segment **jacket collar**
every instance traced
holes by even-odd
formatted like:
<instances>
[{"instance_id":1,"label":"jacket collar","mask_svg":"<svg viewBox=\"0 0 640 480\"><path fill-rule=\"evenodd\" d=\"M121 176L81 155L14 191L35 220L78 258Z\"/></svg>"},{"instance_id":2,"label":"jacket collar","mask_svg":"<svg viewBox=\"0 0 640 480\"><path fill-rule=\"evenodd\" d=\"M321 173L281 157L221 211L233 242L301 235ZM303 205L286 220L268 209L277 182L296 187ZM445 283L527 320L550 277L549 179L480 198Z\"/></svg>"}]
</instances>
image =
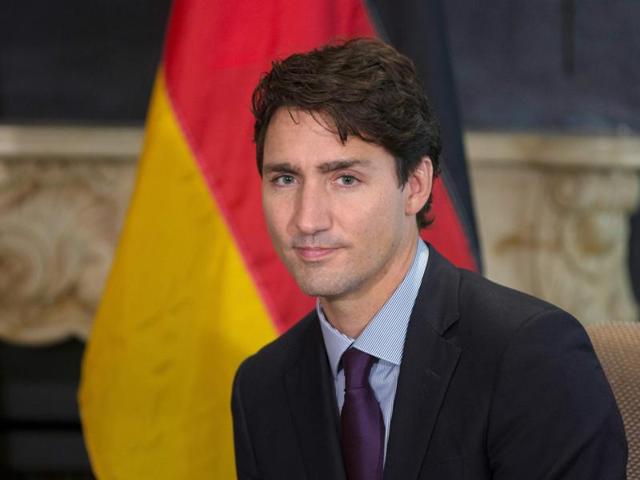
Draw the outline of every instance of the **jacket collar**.
<instances>
[{"instance_id":1,"label":"jacket collar","mask_svg":"<svg viewBox=\"0 0 640 480\"><path fill-rule=\"evenodd\" d=\"M412 480L418 477L445 394L461 353L459 347L445 337L446 333L459 318L458 299L460 275L457 270L430 245L430 258L409 323L390 427L390 434L385 465L384 480Z\"/></svg>"},{"instance_id":2,"label":"jacket collar","mask_svg":"<svg viewBox=\"0 0 640 480\"><path fill-rule=\"evenodd\" d=\"M335 399L335 389L316 313L312 312L305 321L309 321L309 327L303 340L299 354L285 375L285 383L289 404L307 478L312 479L325 479L346 480L339 437L339 414Z\"/></svg>"}]
</instances>

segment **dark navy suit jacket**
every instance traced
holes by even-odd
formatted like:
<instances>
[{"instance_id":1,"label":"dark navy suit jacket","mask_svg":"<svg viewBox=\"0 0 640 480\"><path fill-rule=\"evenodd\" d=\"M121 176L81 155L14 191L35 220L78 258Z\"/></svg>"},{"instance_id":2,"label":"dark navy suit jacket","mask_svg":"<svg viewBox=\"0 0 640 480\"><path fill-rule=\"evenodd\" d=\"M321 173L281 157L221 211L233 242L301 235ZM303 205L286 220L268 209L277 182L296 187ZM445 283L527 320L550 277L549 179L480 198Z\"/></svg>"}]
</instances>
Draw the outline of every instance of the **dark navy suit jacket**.
<instances>
[{"instance_id":1,"label":"dark navy suit jacket","mask_svg":"<svg viewBox=\"0 0 640 480\"><path fill-rule=\"evenodd\" d=\"M409 324L392 417L384 474L384 480L451 480L455 479L534 480L616 480L625 478L627 448L621 419L611 390L582 326L567 313L545 302L493 283L476 274L454 267L430 246L430 258ZM284 335L245 361L236 374L232 402L238 479L291 480L346 480L339 441L339 420L334 389L317 316L312 312Z\"/></svg>"}]
</instances>

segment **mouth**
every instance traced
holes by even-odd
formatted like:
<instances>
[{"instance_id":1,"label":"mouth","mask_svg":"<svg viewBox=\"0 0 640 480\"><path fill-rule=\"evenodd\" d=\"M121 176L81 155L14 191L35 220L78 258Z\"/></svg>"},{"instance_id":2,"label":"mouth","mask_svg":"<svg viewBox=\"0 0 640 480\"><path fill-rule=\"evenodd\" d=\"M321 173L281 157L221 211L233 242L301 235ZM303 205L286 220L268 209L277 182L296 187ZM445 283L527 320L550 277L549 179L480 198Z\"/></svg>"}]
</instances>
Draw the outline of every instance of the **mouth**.
<instances>
[{"instance_id":1,"label":"mouth","mask_svg":"<svg viewBox=\"0 0 640 480\"><path fill-rule=\"evenodd\" d=\"M307 262L311 262L323 260L327 258L331 255L338 250L338 248L312 247L294 247L294 250L301 259Z\"/></svg>"}]
</instances>

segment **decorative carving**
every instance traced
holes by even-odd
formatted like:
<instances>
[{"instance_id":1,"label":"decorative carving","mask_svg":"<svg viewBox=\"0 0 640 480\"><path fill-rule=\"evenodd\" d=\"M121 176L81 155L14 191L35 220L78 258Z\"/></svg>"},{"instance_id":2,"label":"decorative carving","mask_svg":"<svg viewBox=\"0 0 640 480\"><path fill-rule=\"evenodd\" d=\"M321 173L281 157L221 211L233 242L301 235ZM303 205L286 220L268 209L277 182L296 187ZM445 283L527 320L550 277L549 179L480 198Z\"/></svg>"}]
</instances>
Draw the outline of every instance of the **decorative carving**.
<instances>
[{"instance_id":1,"label":"decorative carving","mask_svg":"<svg viewBox=\"0 0 640 480\"><path fill-rule=\"evenodd\" d=\"M107 275L134 180L135 152L115 158L104 155L93 155L76 152L67 158L57 152L55 156L42 154L22 156L17 152L6 153L0 147L0 338L17 343L35 344L52 343L72 336L87 338Z\"/></svg>"},{"instance_id":2,"label":"decorative carving","mask_svg":"<svg viewBox=\"0 0 640 480\"><path fill-rule=\"evenodd\" d=\"M625 150L620 151L624 160L623 165L617 165L616 157L612 155L609 169L604 169L600 163L592 164L587 156L579 166L577 157L555 161L549 154L554 150L566 153L570 147L553 136L546 146L544 137L523 139L516 137L513 145L508 145L512 160L498 153L494 157L472 158L474 185L487 275L499 282L530 293L562 307L573 314L585 324L613 321L638 321L638 308L631 293L627 270L628 217L637 207L640 197L640 157L636 154L636 168L632 168L633 157ZM616 149L601 139L590 139L601 148ZM534 158L537 151L544 152L545 159ZM576 142L577 149L584 149L584 142ZM537 147L517 151L524 145ZM489 149L484 144L481 152L488 153ZM627 139L621 145L629 144Z\"/></svg>"},{"instance_id":3,"label":"decorative carving","mask_svg":"<svg viewBox=\"0 0 640 480\"><path fill-rule=\"evenodd\" d=\"M615 172L589 172L585 173L554 173L549 175L551 197L549 218L554 220L546 227L555 233L560 249L554 253L541 248L535 251L535 262L536 294L573 312L585 325L606 321L631 321L637 318L637 311L630 292L626 271L626 258L628 235L628 217L637 205L639 195L638 180L636 176Z\"/></svg>"}]
</instances>

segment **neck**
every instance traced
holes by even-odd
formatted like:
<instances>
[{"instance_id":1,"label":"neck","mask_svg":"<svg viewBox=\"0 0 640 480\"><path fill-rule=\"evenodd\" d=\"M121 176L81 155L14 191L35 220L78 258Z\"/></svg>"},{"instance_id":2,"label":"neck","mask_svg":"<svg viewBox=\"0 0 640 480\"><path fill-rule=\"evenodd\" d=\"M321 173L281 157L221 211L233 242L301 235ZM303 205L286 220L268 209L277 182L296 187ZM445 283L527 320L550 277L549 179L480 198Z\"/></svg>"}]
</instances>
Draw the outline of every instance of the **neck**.
<instances>
[{"instance_id":1,"label":"neck","mask_svg":"<svg viewBox=\"0 0 640 480\"><path fill-rule=\"evenodd\" d=\"M337 330L352 338L357 338L398 287L410 269L416 250L418 238L417 235L409 240L407 247L401 249L379 279L374 283L358 292L338 298L320 297L320 304L327 319Z\"/></svg>"}]
</instances>

